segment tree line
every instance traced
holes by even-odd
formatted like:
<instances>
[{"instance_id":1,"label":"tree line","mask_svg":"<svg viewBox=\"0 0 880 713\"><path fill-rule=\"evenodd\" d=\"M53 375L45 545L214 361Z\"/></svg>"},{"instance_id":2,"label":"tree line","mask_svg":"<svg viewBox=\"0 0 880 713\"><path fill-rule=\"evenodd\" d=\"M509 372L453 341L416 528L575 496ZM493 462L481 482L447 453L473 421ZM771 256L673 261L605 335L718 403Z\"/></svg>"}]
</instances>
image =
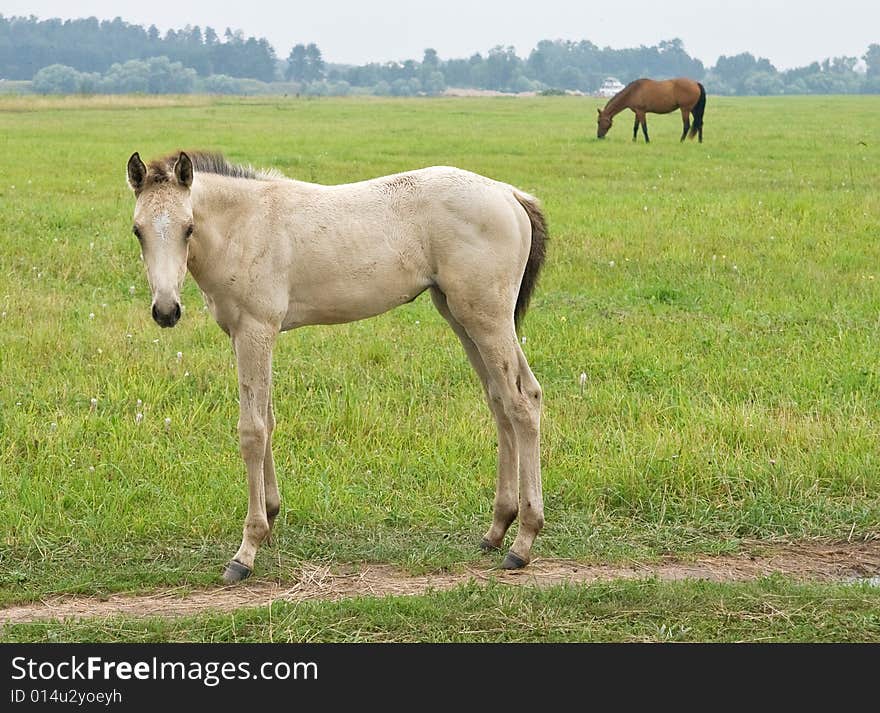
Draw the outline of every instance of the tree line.
<instances>
[{"instance_id":1,"label":"tree line","mask_svg":"<svg viewBox=\"0 0 880 713\"><path fill-rule=\"evenodd\" d=\"M215 93L253 93L277 91L284 80L293 84L282 87L310 94L372 93L403 96L440 94L449 86L514 92L567 90L593 93L609 75L625 83L641 76L655 77L688 76L703 82L711 93L752 95L828 93L880 93L880 45L872 43L862 57L837 57L781 72L769 60L747 53L720 57L712 68L687 53L680 38L662 41L656 46L619 49L602 48L588 41L543 40L525 57L518 57L513 47L498 46L467 58L441 59L435 49L426 49L421 59L348 66L326 62L315 43L294 45L285 59L279 59L265 38L245 37L242 32L226 29L222 37L211 27L188 26L161 34L154 25L148 28L115 19L44 20L0 15L0 78L32 79L35 92L134 92L155 93L204 91Z\"/></svg>"},{"instance_id":2,"label":"tree line","mask_svg":"<svg viewBox=\"0 0 880 713\"><path fill-rule=\"evenodd\" d=\"M104 74L115 64L166 56L172 63L176 62L202 76L221 74L270 82L276 78L277 60L274 49L265 38L245 37L242 32L227 28L221 38L212 27L187 26L180 30L169 29L163 36L154 24L148 28L127 23L120 18L108 21L100 21L93 17L83 19L65 20L56 19L40 20L35 17L5 17L0 14L0 76L7 79L20 80L32 79L40 69L55 64L68 66L80 72Z\"/></svg>"}]
</instances>

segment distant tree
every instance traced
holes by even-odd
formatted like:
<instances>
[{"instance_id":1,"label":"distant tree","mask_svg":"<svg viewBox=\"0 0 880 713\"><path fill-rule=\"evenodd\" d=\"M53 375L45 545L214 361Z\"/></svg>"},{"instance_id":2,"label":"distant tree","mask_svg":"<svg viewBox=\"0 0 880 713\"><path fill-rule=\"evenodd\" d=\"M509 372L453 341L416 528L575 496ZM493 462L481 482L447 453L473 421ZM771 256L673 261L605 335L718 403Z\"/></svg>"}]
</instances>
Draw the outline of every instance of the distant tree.
<instances>
[{"instance_id":1,"label":"distant tree","mask_svg":"<svg viewBox=\"0 0 880 713\"><path fill-rule=\"evenodd\" d=\"M582 73L577 67L567 66L559 73L559 84L562 88L569 89L579 89L583 86L584 80Z\"/></svg>"},{"instance_id":2,"label":"distant tree","mask_svg":"<svg viewBox=\"0 0 880 713\"><path fill-rule=\"evenodd\" d=\"M153 57L146 61L148 77L148 92L152 94L165 94L169 93L180 94L192 92L197 74L193 69L184 67L180 62L172 62L166 57Z\"/></svg>"},{"instance_id":3,"label":"distant tree","mask_svg":"<svg viewBox=\"0 0 880 713\"><path fill-rule=\"evenodd\" d=\"M306 72L305 81L318 81L324 77L325 68L325 64L320 50L315 43L310 43L305 47L306 65Z\"/></svg>"},{"instance_id":4,"label":"distant tree","mask_svg":"<svg viewBox=\"0 0 880 713\"><path fill-rule=\"evenodd\" d=\"M416 77L418 72L418 66L415 61L410 59L405 61L401 66L402 77L405 79L412 79Z\"/></svg>"},{"instance_id":5,"label":"distant tree","mask_svg":"<svg viewBox=\"0 0 880 713\"><path fill-rule=\"evenodd\" d=\"M448 86L463 87L473 86L471 74L472 65L467 59L452 59L443 62L441 66L445 81Z\"/></svg>"},{"instance_id":6,"label":"distant tree","mask_svg":"<svg viewBox=\"0 0 880 713\"><path fill-rule=\"evenodd\" d=\"M287 68L285 74L286 80L302 82L314 82L323 79L325 75L325 64L320 51L316 44L312 43L306 45L298 44L293 47L287 59Z\"/></svg>"},{"instance_id":7,"label":"distant tree","mask_svg":"<svg viewBox=\"0 0 880 713\"><path fill-rule=\"evenodd\" d=\"M785 85L782 78L777 74L772 74L767 72L757 71L749 74L745 79L743 83L743 90L745 94L752 95L772 95L784 93Z\"/></svg>"},{"instance_id":8,"label":"distant tree","mask_svg":"<svg viewBox=\"0 0 880 713\"><path fill-rule=\"evenodd\" d=\"M307 61L305 44L297 44L291 50L287 59L286 79L290 81L305 81L307 70Z\"/></svg>"},{"instance_id":9,"label":"distant tree","mask_svg":"<svg viewBox=\"0 0 880 713\"><path fill-rule=\"evenodd\" d=\"M227 28L224 34L225 41L211 45L209 50L212 72L243 78L253 78L266 82L275 80L276 60L274 50L265 39L258 40L252 37L246 39L241 31L233 31Z\"/></svg>"},{"instance_id":10,"label":"distant tree","mask_svg":"<svg viewBox=\"0 0 880 713\"><path fill-rule=\"evenodd\" d=\"M419 93L421 90L421 84L417 78L408 79L401 77L390 84L390 93L394 96L412 96Z\"/></svg>"},{"instance_id":11,"label":"distant tree","mask_svg":"<svg viewBox=\"0 0 880 713\"><path fill-rule=\"evenodd\" d=\"M664 77L685 76L699 80L705 75L705 68L700 60L690 57L685 50L683 41L677 37L670 40L664 40L659 43L655 77Z\"/></svg>"},{"instance_id":12,"label":"distant tree","mask_svg":"<svg viewBox=\"0 0 880 713\"><path fill-rule=\"evenodd\" d=\"M79 92L81 88L81 73L71 67L65 65L55 64L46 67L37 72L33 79L33 90L41 94L66 94Z\"/></svg>"},{"instance_id":13,"label":"distant tree","mask_svg":"<svg viewBox=\"0 0 880 713\"><path fill-rule=\"evenodd\" d=\"M346 69L341 73L343 78L353 86L368 87L372 87L382 80L382 70L380 65L376 63L372 63L358 67L351 67Z\"/></svg>"},{"instance_id":14,"label":"distant tree","mask_svg":"<svg viewBox=\"0 0 880 713\"><path fill-rule=\"evenodd\" d=\"M539 77L546 77L549 69L549 58L546 50L548 46L552 46L552 42L545 40L540 42L536 48L532 50L527 60L527 66L530 76Z\"/></svg>"},{"instance_id":15,"label":"distant tree","mask_svg":"<svg viewBox=\"0 0 880 713\"><path fill-rule=\"evenodd\" d=\"M103 92L112 93L147 93L150 84L149 69L146 63L138 60L131 60L124 63L114 63L104 76L101 84Z\"/></svg>"},{"instance_id":16,"label":"distant tree","mask_svg":"<svg viewBox=\"0 0 880 713\"><path fill-rule=\"evenodd\" d=\"M712 71L714 75L731 88L733 93L746 93L745 83L750 74L757 73L763 73L769 75L777 75L777 69L765 58L756 59L751 53L746 52L733 56L720 56Z\"/></svg>"},{"instance_id":17,"label":"distant tree","mask_svg":"<svg viewBox=\"0 0 880 713\"><path fill-rule=\"evenodd\" d=\"M241 93L240 83L240 79L221 74L215 74L207 77L201 82L201 89L205 92L212 94L224 94L233 95Z\"/></svg>"},{"instance_id":18,"label":"distant tree","mask_svg":"<svg viewBox=\"0 0 880 713\"><path fill-rule=\"evenodd\" d=\"M440 63L437 51L431 47L424 50L422 64L423 66L433 71L437 71L440 67Z\"/></svg>"},{"instance_id":19,"label":"distant tree","mask_svg":"<svg viewBox=\"0 0 880 713\"><path fill-rule=\"evenodd\" d=\"M148 93L153 94L176 93L188 93L193 90L197 74L194 70L184 67L180 62L172 62L165 56L149 58L143 61L135 60L114 64L100 82L102 90L109 93Z\"/></svg>"},{"instance_id":20,"label":"distant tree","mask_svg":"<svg viewBox=\"0 0 880 713\"><path fill-rule=\"evenodd\" d=\"M522 62L517 56L513 47L497 46L490 50L486 63L486 79L488 83L488 88L501 90L510 88L517 74Z\"/></svg>"},{"instance_id":21,"label":"distant tree","mask_svg":"<svg viewBox=\"0 0 880 713\"><path fill-rule=\"evenodd\" d=\"M865 91L873 93L880 93L880 44L871 44L863 58L866 64Z\"/></svg>"},{"instance_id":22,"label":"distant tree","mask_svg":"<svg viewBox=\"0 0 880 713\"><path fill-rule=\"evenodd\" d=\"M446 83L443 73L439 71L432 71L426 78L422 80L422 85L423 89L427 94L434 95L440 94L444 92L446 88Z\"/></svg>"},{"instance_id":23,"label":"distant tree","mask_svg":"<svg viewBox=\"0 0 880 713\"><path fill-rule=\"evenodd\" d=\"M512 90L516 92L532 92L540 89L540 83L529 79L525 75L520 75L513 81Z\"/></svg>"},{"instance_id":24,"label":"distant tree","mask_svg":"<svg viewBox=\"0 0 880 713\"><path fill-rule=\"evenodd\" d=\"M870 44L863 58L866 64L866 75L869 77L880 76L880 44Z\"/></svg>"}]
</instances>

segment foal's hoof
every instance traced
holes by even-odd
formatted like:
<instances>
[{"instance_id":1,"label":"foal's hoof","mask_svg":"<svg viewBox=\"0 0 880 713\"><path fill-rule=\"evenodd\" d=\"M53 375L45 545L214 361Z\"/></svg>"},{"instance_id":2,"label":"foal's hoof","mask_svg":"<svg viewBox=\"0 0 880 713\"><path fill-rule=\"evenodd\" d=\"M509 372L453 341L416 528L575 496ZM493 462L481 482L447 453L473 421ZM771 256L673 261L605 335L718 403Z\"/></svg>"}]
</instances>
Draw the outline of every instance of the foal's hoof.
<instances>
[{"instance_id":1,"label":"foal's hoof","mask_svg":"<svg viewBox=\"0 0 880 713\"><path fill-rule=\"evenodd\" d=\"M482 552L489 553L498 550L499 546L492 544L488 539L484 537L481 541L479 546Z\"/></svg>"},{"instance_id":2,"label":"foal's hoof","mask_svg":"<svg viewBox=\"0 0 880 713\"><path fill-rule=\"evenodd\" d=\"M223 583L229 585L244 580L252 574L252 569L234 559L233 558L227 565L223 574Z\"/></svg>"},{"instance_id":3,"label":"foal's hoof","mask_svg":"<svg viewBox=\"0 0 880 713\"><path fill-rule=\"evenodd\" d=\"M508 570L521 569L527 565L527 561L523 559L511 551L509 551L502 563L502 568Z\"/></svg>"}]
</instances>

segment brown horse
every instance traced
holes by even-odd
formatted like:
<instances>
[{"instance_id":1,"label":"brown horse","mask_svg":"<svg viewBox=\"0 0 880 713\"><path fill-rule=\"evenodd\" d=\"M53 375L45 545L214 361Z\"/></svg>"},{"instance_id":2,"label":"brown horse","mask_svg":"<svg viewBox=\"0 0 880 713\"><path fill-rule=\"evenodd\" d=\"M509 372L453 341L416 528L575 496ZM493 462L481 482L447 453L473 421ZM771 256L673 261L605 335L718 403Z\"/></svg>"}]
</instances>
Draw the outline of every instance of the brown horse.
<instances>
[{"instance_id":1,"label":"brown horse","mask_svg":"<svg viewBox=\"0 0 880 713\"><path fill-rule=\"evenodd\" d=\"M702 144L703 118L706 101L705 89L701 83L685 78L679 78L659 81L643 78L629 83L626 87L609 100L604 109L598 109L598 123L597 138L602 139L611 127L613 116L628 108L635 112L635 121L633 131L633 141L637 140L639 123L641 124L646 142L649 142L646 118L646 113L666 114L680 108L682 114L683 126L681 141L690 133L690 139L697 135ZM694 119L693 125L689 124L691 112Z\"/></svg>"}]
</instances>

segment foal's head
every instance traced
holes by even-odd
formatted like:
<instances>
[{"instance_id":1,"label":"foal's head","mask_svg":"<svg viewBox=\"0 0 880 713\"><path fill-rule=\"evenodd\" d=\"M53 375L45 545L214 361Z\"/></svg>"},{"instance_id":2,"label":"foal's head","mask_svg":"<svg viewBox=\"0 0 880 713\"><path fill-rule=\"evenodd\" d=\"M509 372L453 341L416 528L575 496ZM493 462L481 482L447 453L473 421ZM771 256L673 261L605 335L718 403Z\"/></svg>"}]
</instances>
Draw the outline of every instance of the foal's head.
<instances>
[{"instance_id":1,"label":"foal's head","mask_svg":"<svg viewBox=\"0 0 880 713\"><path fill-rule=\"evenodd\" d=\"M597 138L601 139L605 137L612 125L612 118L609 113L606 112L601 109L597 109L598 113L598 121Z\"/></svg>"},{"instance_id":2,"label":"foal's head","mask_svg":"<svg viewBox=\"0 0 880 713\"><path fill-rule=\"evenodd\" d=\"M180 292L187 270L189 239L193 231L193 215L190 191L193 179L193 165L186 153L181 152L175 157L151 163L149 169L135 152L130 158L127 167L128 182L136 197L133 225L133 231L140 244L152 296L152 317L162 327L173 327L181 317Z\"/></svg>"}]
</instances>

